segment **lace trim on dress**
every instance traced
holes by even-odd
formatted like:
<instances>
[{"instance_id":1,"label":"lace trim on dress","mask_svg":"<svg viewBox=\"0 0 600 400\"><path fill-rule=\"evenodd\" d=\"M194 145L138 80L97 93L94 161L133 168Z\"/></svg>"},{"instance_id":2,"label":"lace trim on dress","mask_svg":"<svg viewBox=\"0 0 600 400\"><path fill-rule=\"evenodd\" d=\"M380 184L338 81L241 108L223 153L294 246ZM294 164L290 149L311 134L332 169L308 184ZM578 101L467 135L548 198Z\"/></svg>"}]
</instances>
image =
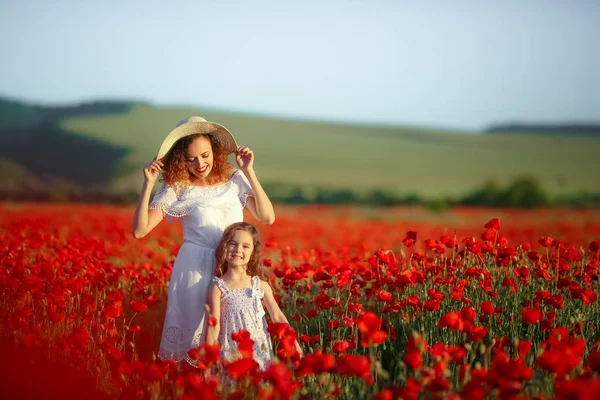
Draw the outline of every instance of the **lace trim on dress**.
<instances>
[{"instance_id":1,"label":"lace trim on dress","mask_svg":"<svg viewBox=\"0 0 600 400\"><path fill-rule=\"evenodd\" d=\"M160 348L158 353L157 355L160 360L165 361L174 361L179 362L185 358L186 358L187 354L188 353L171 352Z\"/></svg>"},{"instance_id":2,"label":"lace trim on dress","mask_svg":"<svg viewBox=\"0 0 600 400\"><path fill-rule=\"evenodd\" d=\"M192 366L198 368L197 361L198 360L194 360L189 356L189 352L178 352L168 351L162 348L160 348L157 356L160 360L165 361L172 361L179 362L184 360ZM172 343L181 343L183 339L183 332L179 327L171 326L166 329L165 335L168 341ZM193 349L199 347L201 344L202 333L195 335L192 341L191 348Z\"/></svg>"},{"instance_id":3,"label":"lace trim on dress","mask_svg":"<svg viewBox=\"0 0 600 400\"><path fill-rule=\"evenodd\" d=\"M241 171L238 175L237 170L233 178L239 181L237 186L239 187L238 197L243 208L245 209L248 197L254 197L254 193L250 184L245 176Z\"/></svg>"},{"instance_id":4,"label":"lace trim on dress","mask_svg":"<svg viewBox=\"0 0 600 400\"><path fill-rule=\"evenodd\" d=\"M176 190L163 182L157 191L148 209L161 209L168 215L172 217L183 217L199 206L224 210L236 207L236 205L226 203L217 206L209 204L209 200L227 191L233 191L233 195L238 197L241 209L245 207L247 202L247 198L254 195L251 186L241 171L237 170L228 181L221 185L205 187L197 186L189 186Z\"/></svg>"},{"instance_id":5,"label":"lace trim on dress","mask_svg":"<svg viewBox=\"0 0 600 400\"><path fill-rule=\"evenodd\" d=\"M194 367L198 368L197 360L193 360L189 355L188 352L184 353L172 352L167 351L163 349L159 349L157 357L162 361L171 361L180 362L184 360L189 364Z\"/></svg>"}]
</instances>

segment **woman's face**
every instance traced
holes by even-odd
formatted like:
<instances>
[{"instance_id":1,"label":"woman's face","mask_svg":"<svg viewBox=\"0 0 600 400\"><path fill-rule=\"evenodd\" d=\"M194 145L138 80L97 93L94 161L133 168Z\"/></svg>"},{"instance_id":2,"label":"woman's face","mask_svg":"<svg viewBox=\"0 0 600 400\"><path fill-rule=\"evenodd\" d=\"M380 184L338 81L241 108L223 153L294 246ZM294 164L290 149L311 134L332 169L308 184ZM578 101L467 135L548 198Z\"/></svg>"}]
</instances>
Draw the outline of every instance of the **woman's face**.
<instances>
[{"instance_id":1,"label":"woman's face","mask_svg":"<svg viewBox=\"0 0 600 400\"><path fill-rule=\"evenodd\" d=\"M188 147L186 155L186 162L188 166L188 169L192 175L202 180L207 178L213 168L213 149L210 140L204 136L200 136L191 143Z\"/></svg>"}]
</instances>

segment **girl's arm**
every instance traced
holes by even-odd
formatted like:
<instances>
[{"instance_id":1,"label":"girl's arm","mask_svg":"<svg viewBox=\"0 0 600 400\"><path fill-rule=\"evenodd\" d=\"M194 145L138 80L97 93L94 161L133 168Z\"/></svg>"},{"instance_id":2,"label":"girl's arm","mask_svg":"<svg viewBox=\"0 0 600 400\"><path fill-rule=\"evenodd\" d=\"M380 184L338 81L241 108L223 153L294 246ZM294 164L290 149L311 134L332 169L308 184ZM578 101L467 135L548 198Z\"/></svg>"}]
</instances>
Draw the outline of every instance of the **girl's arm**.
<instances>
[{"instance_id":1,"label":"girl's arm","mask_svg":"<svg viewBox=\"0 0 600 400\"><path fill-rule=\"evenodd\" d=\"M273 291L269 284L265 281L261 280L260 284L265 294L263 299L268 312L273 322L285 323L289 324L288 320L280 308L274 297Z\"/></svg>"},{"instance_id":2,"label":"girl's arm","mask_svg":"<svg viewBox=\"0 0 600 400\"><path fill-rule=\"evenodd\" d=\"M145 236L164 218L164 214L162 210L148 210L151 192L154 185L163 166L162 160L154 160L143 168L144 180L142 191L138 200L132 223L132 234L134 238L141 238Z\"/></svg>"},{"instance_id":3,"label":"girl's arm","mask_svg":"<svg viewBox=\"0 0 600 400\"><path fill-rule=\"evenodd\" d=\"M265 281L261 280L260 284L265 294L263 299L268 312L270 317L273 322L284 323L290 325L286 317L280 308L274 297L272 289L269 284ZM301 355L304 354L298 341L296 339L295 344L296 351Z\"/></svg>"},{"instance_id":4,"label":"girl's arm","mask_svg":"<svg viewBox=\"0 0 600 400\"><path fill-rule=\"evenodd\" d=\"M213 317L216 318L216 325L214 326L208 325L206 337L206 343L210 345L214 345L218 343L218 339L220 330L220 310L221 292L217 285L213 283L209 289L207 300L207 318Z\"/></svg>"},{"instance_id":5,"label":"girl's arm","mask_svg":"<svg viewBox=\"0 0 600 400\"><path fill-rule=\"evenodd\" d=\"M249 197L246 203L246 207L257 220L264 224L272 224L275 220L275 213L271 202L268 196L262 187L253 168L254 156L253 151L246 147L238 147L236 154L236 158L238 165L248 181L254 193L254 197Z\"/></svg>"}]
</instances>

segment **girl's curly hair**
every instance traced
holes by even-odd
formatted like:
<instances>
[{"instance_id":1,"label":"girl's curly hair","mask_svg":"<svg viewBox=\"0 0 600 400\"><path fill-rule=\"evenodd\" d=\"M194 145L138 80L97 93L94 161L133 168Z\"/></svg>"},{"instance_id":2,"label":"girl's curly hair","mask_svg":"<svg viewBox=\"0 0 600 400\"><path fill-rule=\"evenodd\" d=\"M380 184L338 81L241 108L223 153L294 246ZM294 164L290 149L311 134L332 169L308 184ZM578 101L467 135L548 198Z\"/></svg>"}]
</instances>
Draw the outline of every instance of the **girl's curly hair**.
<instances>
[{"instance_id":1,"label":"girl's curly hair","mask_svg":"<svg viewBox=\"0 0 600 400\"><path fill-rule=\"evenodd\" d=\"M194 134L180 139L175 143L163 159L164 167L162 178L169 186L185 186L191 184L192 175L189 170L186 159L187 157L187 149L192 142L202 136L206 138L210 141L213 153L213 163L212 170L204 182L208 185L213 185L225 182L231 177L235 170L228 159L228 155L219 144L210 134Z\"/></svg>"},{"instance_id":2,"label":"girl's curly hair","mask_svg":"<svg viewBox=\"0 0 600 400\"><path fill-rule=\"evenodd\" d=\"M227 244L233 236L234 232L239 230L247 232L252 236L254 248L247 266L247 274L250 276L258 276L262 280L268 280L269 274L263 266L262 263L262 250L260 236L255 226L246 222L240 222L229 225L225 230L215 253L216 261L215 276L220 277L227 272L228 267L226 259Z\"/></svg>"}]
</instances>

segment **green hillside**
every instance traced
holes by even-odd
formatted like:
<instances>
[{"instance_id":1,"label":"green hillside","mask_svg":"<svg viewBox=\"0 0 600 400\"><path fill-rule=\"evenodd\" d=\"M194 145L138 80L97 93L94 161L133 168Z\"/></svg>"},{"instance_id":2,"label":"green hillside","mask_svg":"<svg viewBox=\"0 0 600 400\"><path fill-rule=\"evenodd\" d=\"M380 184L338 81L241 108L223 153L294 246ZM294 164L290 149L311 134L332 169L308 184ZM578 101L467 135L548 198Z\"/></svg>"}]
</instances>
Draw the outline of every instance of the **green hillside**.
<instances>
[{"instance_id":1,"label":"green hillside","mask_svg":"<svg viewBox=\"0 0 600 400\"><path fill-rule=\"evenodd\" d=\"M61 129L76 135L95 139L129 151L122 163L121 173L115 184L118 188L138 188L141 181L141 166L153 158L163 139L176 122L190 115L199 115L227 126L234 134L240 144L250 146L256 153L256 169L263 182L282 182L310 187L346 188L360 191L375 188L381 188L430 196L463 194L489 179L493 179L503 185L516 176L531 175L539 177L548 193L561 194L579 191L596 191L600 187L598 150L600 150L600 138L563 136L501 135L484 135L405 128L291 121L264 117L229 114L195 109L155 108L138 104L124 114L65 119L60 124Z\"/></svg>"},{"instance_id":2,"label":"green hillside","mask_svg":"<svg viewBox=\"0 0 600 400\"><path fill-rule=\"evenodd\" d=\"M163 139L178 121L190 115L199 115L227 126L234 134L240 144L250 146L257 153L256 169L263 183L273 191L283 183L310 191L347 189L358 193L379 189L403 196L414 194L428 197L461 196L490 179L503 186L517 177L528 175L538 178L549 195L570 195L581 191L598 192L600 163L597 156L600 146L600 138L582 135L562 135L552 131L547 135L462 133L403 127L393 127L311 122L183 108L159 108L140 103L102 101L54 107L32 105L0 98L0 184L0 190L11 182L24 182L23 173L17 174L13 166L31 175L27 181L50 185L55 181L72 182L76 185L114 192L137 192L141 185L141 167L154 157ZM296 193L288 187L284 193Z\"/></svg>"}]
</instances>

